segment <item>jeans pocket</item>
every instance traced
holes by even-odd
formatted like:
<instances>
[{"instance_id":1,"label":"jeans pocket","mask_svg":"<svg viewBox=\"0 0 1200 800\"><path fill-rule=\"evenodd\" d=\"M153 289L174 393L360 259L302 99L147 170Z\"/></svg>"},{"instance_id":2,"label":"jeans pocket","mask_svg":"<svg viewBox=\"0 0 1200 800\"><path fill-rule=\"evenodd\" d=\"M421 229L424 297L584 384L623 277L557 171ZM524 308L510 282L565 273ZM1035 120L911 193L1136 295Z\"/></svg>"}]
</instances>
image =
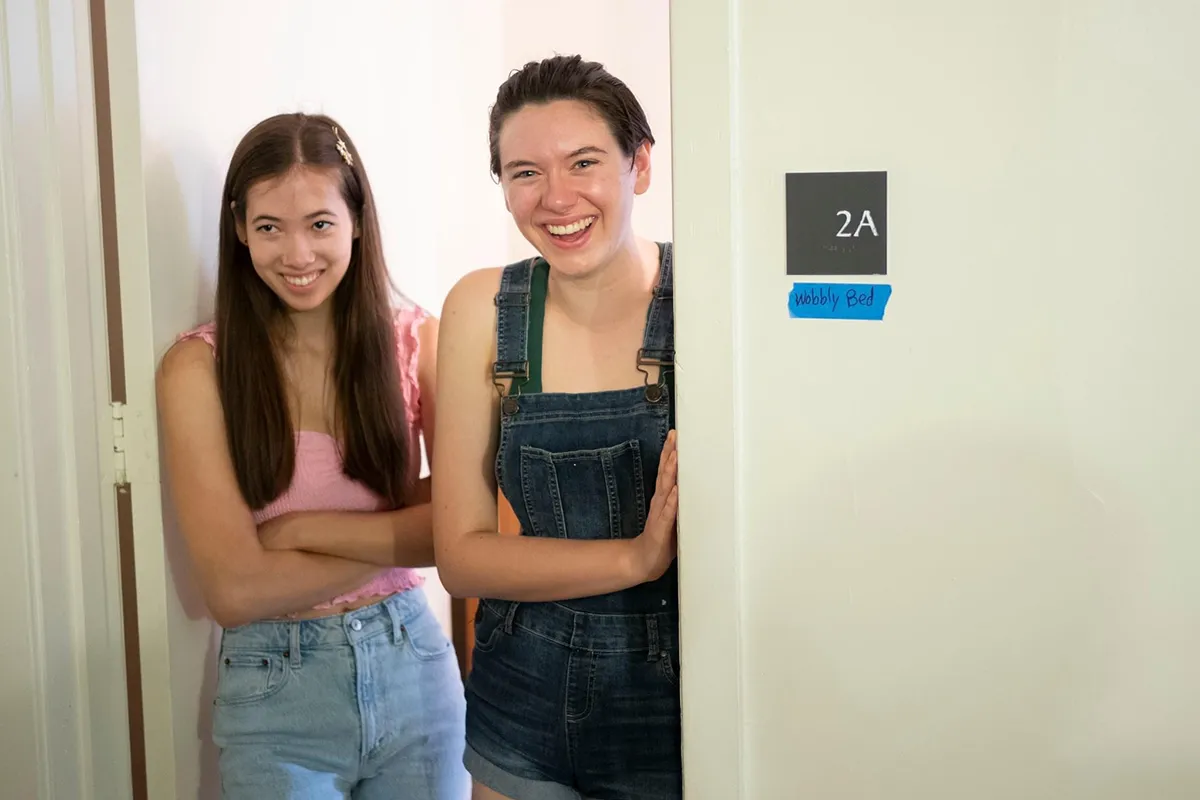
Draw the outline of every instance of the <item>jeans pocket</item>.
<instances>
[{"instance_id":1,"label":"jeans pocket","mask_svg":"<svg viewBox=\"0 0 1200 800\"><path fill-rule=\"evenodd\" d=\"M417 615L402 626L403 638L417 659L424 660L433 660L448 656L454 649L452 643L445 633L439 621L428 608L424 608Z\"/></svg>"},{"instance_id":2,"label":"jeans pocket","mask_svg":"<svg viewBox=\"0 0 1200 800\"><path fill-rule=\"evenodd\" d=\"M672 651L666 650L662 650L659 654L658 662L660 674L674 687L679 687L679 673L678 658Z\"/></svg>"},{"instance_id":3,"label":"jeans pocket","mask_svg":"<svg viewBox=\"0 0 1200 800\"><path fill-rule=\"evenodd\" d=\"M267 652L249 651L224 651L221 656L215 700L215 704L229 706L250 704L264 700L274 695L285 685L288 675L288 664L281 656Z\"/></svg>"},{"instance_id":4,"label":"jeans pocket","mask_svg":"<svg viewBox=\"0 0 1200 800\"><path fill-rule=\"evenodd\" d=\"M494 649L504 634L503 627L504 617L485 601L479 601L474 622L474 644L476 652L488 652Z\"/></svg>"}]
</instances>

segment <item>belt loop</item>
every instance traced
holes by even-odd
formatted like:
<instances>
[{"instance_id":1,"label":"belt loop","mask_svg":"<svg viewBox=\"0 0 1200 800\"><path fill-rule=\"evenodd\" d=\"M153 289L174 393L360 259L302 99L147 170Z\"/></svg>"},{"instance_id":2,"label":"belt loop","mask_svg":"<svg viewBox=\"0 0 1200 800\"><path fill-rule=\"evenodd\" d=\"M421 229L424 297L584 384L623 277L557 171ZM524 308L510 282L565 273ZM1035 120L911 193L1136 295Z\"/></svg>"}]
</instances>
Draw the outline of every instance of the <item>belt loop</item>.
<instances>
[{"instance_id":1,"label":"belt loop","mask_svg":"<svg viewBox=\"0 0 1200 800\"><path fill-rule=\"evenodd\" d=\"M289 644L287 653L285 654L289 659L291 668L299 668L301 664L300 631L302 622L296 621L289 624Z\"/></svg>"},{"instance_id":2,"label":"belt loop","mask_svg":"<svg viewBox=\"0 0 1200 800\"><path fill-rule=\"evenodd\" d=\"M398 645L402 644L404 637L404 622L401 616L398 606L399 604L395 595L384 601L384 605L389 615L392 625L391 624L392 641L394 645Z\"/></svg>"},{"instance_id":3,"label":"belt loop","mask_svg":"<svg viewBox=\"0 0 1200 800\"><path fill-rule=\"evenodd\" d=\"M661 650L659 641L657 619L654 615L646 615L646 628L648 644L648 652L647 661L655 661L659 659Z\"/></svg>"},{"instance_id":4,"label":"belt loop","mask_svg":"<svg viewBox=\"0 0 1200 800\"><path fill-rule=\"evenodd\" d=\"M504 619L503 626L503 631L507 634L512 634L513 623L519 603L515 602L510 602L509 607Z\"/></svg>"}]
</instances>

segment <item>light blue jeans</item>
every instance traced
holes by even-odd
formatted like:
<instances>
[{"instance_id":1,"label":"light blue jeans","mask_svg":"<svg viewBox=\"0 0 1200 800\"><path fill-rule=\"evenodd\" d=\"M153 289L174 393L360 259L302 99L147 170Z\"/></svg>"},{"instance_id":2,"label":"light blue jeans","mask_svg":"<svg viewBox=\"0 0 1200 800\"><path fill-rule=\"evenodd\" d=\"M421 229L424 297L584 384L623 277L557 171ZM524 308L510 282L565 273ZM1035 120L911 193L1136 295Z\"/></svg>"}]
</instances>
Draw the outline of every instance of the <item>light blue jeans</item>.
<instances>
[{"instance_id":1,"label":"light blue jeans","mask_svg":"<svg viewBox=\"0 0 1200 800\"><path fill-rule=\"evenodd\" d=\"M276 800L344 798L359 800L467 800L471 783L462 763L464 748L464 692L453 647L427 604L423 590L417 588L343 615L313 620L259 622L223 632L212 737L220 752L219 766L223 796L232 800Z\"/></svg>"}]
</instances>

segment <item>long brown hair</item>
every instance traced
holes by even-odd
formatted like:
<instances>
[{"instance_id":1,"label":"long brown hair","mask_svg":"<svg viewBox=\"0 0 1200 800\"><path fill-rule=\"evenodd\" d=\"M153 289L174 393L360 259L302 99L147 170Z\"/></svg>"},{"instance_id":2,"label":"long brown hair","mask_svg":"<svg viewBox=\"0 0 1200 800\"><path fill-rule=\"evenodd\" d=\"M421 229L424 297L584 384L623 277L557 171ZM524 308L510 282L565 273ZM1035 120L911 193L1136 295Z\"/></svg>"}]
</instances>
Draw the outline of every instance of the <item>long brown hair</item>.
<instances>
[{"instance_id":1,"label":"long brown hair","mask_svg":"<svg viewBox=\"0 0 1200 800\"><path fill-rule=\"evenodd\" d=\"M222 196L216 305L217 374L230 451L240 490L251 509L262 509L289 487L295 467L295 439L274 332L286 321L286 306L255 272L248 247L238 238L237 225L245 222L247 191L260 181L279 177L302 165L339 175L342 195L358 226L348 269L331 299L334 336L332 374L335 393L335 431L342 450L345 474L370 488L397 508L405 501L406 433L389 278L383 254L374 198L359 154L343 127L327 116L293 113L274 116L259 123L244 136L232 156ZM350 164L339 151L340 141L348 151Z\"/></svg>"}]
</instances>

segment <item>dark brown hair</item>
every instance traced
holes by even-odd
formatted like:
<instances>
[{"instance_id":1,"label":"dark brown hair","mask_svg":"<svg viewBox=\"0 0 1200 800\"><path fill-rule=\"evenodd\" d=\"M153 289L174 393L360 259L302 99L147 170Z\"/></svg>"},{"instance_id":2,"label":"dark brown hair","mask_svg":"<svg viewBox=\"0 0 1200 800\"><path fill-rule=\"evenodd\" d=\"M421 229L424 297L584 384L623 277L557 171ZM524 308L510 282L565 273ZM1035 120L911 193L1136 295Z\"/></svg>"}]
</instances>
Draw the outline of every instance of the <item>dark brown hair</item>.
<instances>
[{"instance_id":1,"label":"dark brown hair","mask_svg":"<svg viewBox=\"0 0 1200 800\"><path fill-rule=\"evenodd\" d=\"M585 61L579 55L550 57L539 62L530 62L512 74L500 87L489 117L489 140L492 174L500 177L499 133L507 117L529 104L547 104L556 100L574 100L586 103L604 118L626 157L631 157L645 141L653 145L655 141L643 109L630 89L621 81L607 72L600 63Z\"/></svg>"},{"instance_id":2,"label":"dark brown hair","mask_svg":"<svg viewBox=\"0 0 1200 800\"><path fill-rule=\"evenodd\" d=\"M244 136L232 156L222 196L216 305L217 372L229 446L239 486L248 505L257 511L275 499L290 485L295 466L295 439L275 335L286 320L286 306L255 272L248 247L238 238L237 223L245 223L247 193L252 186L302 166L326 171L340 179L342 195L358 227L348 268L331 299L335 340L331 374L335 393L335 432L342 450L345 475L362 483L398 507L404 500L405 421L389 282L373 195L358 152L344 129L328 116L293 113L274 116L259 123ZM338 150L340 137L354 162L348 165Z\"/></svg>"}]
</instances>

